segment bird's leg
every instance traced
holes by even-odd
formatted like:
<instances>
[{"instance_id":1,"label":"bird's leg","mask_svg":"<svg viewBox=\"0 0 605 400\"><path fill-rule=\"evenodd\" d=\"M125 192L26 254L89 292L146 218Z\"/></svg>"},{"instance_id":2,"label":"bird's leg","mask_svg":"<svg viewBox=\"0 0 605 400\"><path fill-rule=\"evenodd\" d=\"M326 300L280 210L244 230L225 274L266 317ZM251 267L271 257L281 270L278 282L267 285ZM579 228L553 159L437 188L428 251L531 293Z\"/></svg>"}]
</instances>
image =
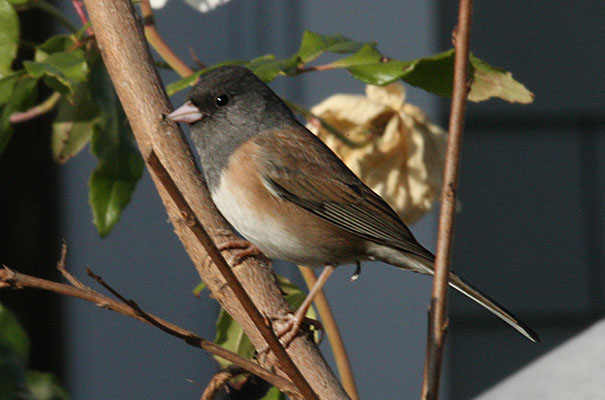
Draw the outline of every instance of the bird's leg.
<instances>
[{"instance_id":1,"label":"bird's leg","mask_svg":"<svg viewBox=\"0 0 605 400\"><path fill-rule=\"evenodd\" d=\"M359 278L361 271L361 265L360 261L356 261L356 268L353 275L350 277L351 282L355 282Z\"/></svg>"},{"instance_id":2,"label":"bird's leg","mask_svg":"<svg viewBox=\"0 0 605 400\"><path fill-rule=\"evenodd\" d=\"M222 251L230 249L241 249L233 253L228 260L228 264L232 267L234 267L240 264L244 258L255 255L260 257L263 253L253 244L247 240L238 238L234 238L226 241L217 246L218 250Z\"/></svg>"},{"instance_id":3,"label":"bird's leg","mask_svg":"<svg viewBox=\"0 0 605 400\"><path fill-rule=\"evenodd\" d=\"M327 265L322 272L313 286L305 299L294 315L288 313L286 324L277 331L276 333L278 337L283 338L285 347L287 346L297 334L300 327L305 320L305 316L315 297L326 283L328 279L335 269L335 265Z\"/></svg>"}]
</instances>

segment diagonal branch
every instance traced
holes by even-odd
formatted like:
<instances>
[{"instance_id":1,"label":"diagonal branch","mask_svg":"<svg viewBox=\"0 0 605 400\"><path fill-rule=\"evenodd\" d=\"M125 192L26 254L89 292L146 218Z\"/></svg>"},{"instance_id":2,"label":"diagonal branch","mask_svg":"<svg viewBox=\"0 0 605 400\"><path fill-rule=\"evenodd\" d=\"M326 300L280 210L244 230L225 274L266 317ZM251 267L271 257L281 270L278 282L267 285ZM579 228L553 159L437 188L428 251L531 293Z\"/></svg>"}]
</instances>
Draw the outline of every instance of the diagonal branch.
<instances>
[{"instance_id":1,"label":"diagonal branch","mask_svg":"<svg viewBox=\"0 0 605 400\"><path fill-rule=\"evenodd\" d=\"M161 116L171 110L166 94L154 68L152 59L145 42L141 26L138 22L130 0L115 0L100 2L92 0L84 0L102 56L130 123L139 147L177 234L194 263L202 279L222 306L242 327L257 349L264 349L267 340L278 357L279 368L289 376L306 398L316 398L314 391L322 398L342 399L347 397L342 387L312 341L308 337L299 336L287 347L290 358L284 356L271 340L272 335L265 325L264 316L277 316L291 311L280 292L269 264L262 258L249 258L231 271L213 243L226 240L220 233L231 230L229 226L216 209L180 130L173 124L162 120ZM224 278L233 272L260 313L248 313L249 309L242 306L243 297L234 294L238 289ZM183 205L164 184L153 165L155 157L184 201ZM269 366L275 363L275 357L268 357L262 362ZM288 368L292 360L305 379L301 379L295 368ZM306 382L310 382L312 390L305 390ZM207 243L203 235L210 235ZM227 267L219 270L216 265ZM181 208L185 203L189 208Z\"/></svg>"},{"instance_id":2,"label":"diagonal branch","mask_svg":"<svg viewBox=\"0 0 605 400\"><path fill-rule=\"evenodd\" d=\"M244 369L275 385L281 390L295 395L299 395L294 385L286 379L268 371L257 364L219 346L212 342L198 336L192 332L145 312L133 301L127 300L108 285L99 277L88 270L89 275L93 276L96 280L118 297L122 302L114 300L80 283L76 278L72 277L74 281L71 286L19 273L5 266L0 271L0 287L24 288L26 287L44 290L85 300L93 303L100 307L122 314L157 327L165 332L183 340L189 345L200 348L230 361ZM63 269L59 269L65 277L64 260L64 254L58 264L63 264Z\"/></svg>"},{"instance_id":3,"label":"diagonal branch","mask_svg":"<svg viewBox=\"0 0 605 400\"><path fill-rule=\"evenodd\" d=\"M447 316L446 312L450 254L451 254L460 153L461 142L464 123L466 100L469 92L468 77L468 67L470 32L472 12L472 0L460 0L458 18L458 23L453 36L455 51L454 80L449 126L449 132L445 163L438 236L432 297L429 312L429 327L422 393L422 399L438 399L441 369L447 325Z\"/></svg>"}]
</instances>

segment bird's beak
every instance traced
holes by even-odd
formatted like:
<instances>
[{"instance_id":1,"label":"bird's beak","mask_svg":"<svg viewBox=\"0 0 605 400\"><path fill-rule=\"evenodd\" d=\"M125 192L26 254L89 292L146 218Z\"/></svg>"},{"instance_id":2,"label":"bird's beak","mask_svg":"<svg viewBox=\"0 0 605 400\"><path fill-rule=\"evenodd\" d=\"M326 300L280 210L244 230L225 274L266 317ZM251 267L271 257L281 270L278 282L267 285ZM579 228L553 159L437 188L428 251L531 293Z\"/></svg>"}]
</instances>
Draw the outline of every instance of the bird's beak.
<instances>
[{"instance_id":1,"label":"bird's beak","mask_svg":"<svg viewBox=\"0 0 605 400\"><path fill-rule=\"evenodd\" d=\"M195 122L199 121L203 118L203 114L200 111L191 101L187 101L181 106L166 116L166 118L175 122L191 124Z\"/></svg>"}]
</instances>

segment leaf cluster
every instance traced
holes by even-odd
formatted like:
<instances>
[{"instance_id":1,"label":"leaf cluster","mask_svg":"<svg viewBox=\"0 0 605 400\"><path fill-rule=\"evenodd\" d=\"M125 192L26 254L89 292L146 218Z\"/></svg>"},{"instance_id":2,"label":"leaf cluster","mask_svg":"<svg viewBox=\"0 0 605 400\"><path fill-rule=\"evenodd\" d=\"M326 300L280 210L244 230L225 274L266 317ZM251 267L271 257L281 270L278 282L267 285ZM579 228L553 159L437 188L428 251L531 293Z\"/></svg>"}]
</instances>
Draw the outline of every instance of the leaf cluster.
<instances>
[{"instance_id":1,"label":"leaf cluster","mask_svg":"<svg viewBox=\"0 0 605 400\"><path fill-rule=\"evenodd\" d=\"M134 142L129 125L100 56L93 37L87 35L86 26L67 35L54 35L36 46L31 59L17 61L18 48L29 45L20 41L20 29L17 8L34 4L28 0L0 0L0 156L6 148L14 132L13 125L28 117L28 113L36 114L56 110L49 144L54 160L63 165L89 145L98 162L89 179L89 196L94 222L101 236L107 235L119 219L122 211L129 202L143 170L143 162ZM343 69L365 84L384 85L400 80L443 97L451 96L453 83L454 49L430 56L406 61L389 58L378 51L376 42L360 42L338 35L326 35L305 31L297 52L283 59L270 54L247 60L227 61L199 71L167 86L169 95L192 86L200 75L221 65L236 64L247 66L266 83L280 76L292 76L313 71ZM10 313L0 307L0 373L13 378L0 380L11 387L0 386L0 398L9 390L35 391L36 385L43 385L56 399L65 397L48 375L26 371L25 367L28 351L27 339ZM482 101L495 97L511 102L530 103L534 97L522 84L513 79L512 73L493 67L471 54L469 67L470 85L469 101ZM222 310L217 323L216 343L249 358L254 357L254 348L237 323ZM280 284L292 307L297 308L304 299L304 292L281 277ZM334 60L326 64L310 65L328 52ZM39 99L43 85L52 93L47 99ZM266 398L282 398L278 391L272 389ZM217 359L224 368L229 366L225 360ZM309 318L316 318L312 309Z\"/></svg>"}]
</instances>

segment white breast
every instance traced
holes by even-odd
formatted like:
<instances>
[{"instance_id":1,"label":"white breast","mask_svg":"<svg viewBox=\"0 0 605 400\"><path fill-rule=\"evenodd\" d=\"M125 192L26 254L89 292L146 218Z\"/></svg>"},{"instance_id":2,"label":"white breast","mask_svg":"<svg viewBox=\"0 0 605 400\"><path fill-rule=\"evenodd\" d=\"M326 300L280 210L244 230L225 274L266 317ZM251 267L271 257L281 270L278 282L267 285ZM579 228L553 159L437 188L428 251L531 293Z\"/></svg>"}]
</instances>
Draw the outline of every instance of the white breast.
<instances>
[{"instance_id":1,"label":"white breast","mask_svg":"<svg viewBox=\"0 0 605 400\"><path fill-rule=\"evenodd\" d=\"M272 259L281 259L299 264L313 266L318 261L308 259L308 252L295 236L291 235L283 225L265 213L257 211L253 207L253 200L248 198L243 191L239 191L226 183L223 175L217 189L213 191L212 198L220 212L235 229L248 240L258 247L265 255Z\"/></svg>"}]
</instances>

